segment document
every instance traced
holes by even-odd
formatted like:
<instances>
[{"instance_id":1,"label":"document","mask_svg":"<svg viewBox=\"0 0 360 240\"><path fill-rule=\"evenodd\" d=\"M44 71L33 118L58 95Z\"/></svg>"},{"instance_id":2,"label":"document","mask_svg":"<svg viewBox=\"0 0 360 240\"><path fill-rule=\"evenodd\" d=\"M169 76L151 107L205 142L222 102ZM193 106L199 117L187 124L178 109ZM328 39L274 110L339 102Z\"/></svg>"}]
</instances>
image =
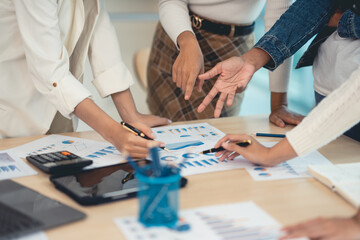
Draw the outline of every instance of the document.
<instances>
[{"instance_id":1,"label":"document","mask_svg":"<svg viewBox=\"0 0 360 240\"><path fill-rule=\"evenodd\" d=\"M146 228L140 223L135 216L122 218L117 218L113 220L127 240L145 240L149 239L166 240L184 240L195 239L218 240L226 239L247 240L263 240L278 239L281 235L280 231L281 225L273 218L260 208L254 202L243 202L241 203L227 204L196 208L180 211L179 223L186 223L190 225L189 231L180 231L169 229L165 227L156 227Z\"/></svg>"},{"instance_id":2,"label":"document","mask_svg":"<svg viewBox=\"0 0 360 240\"><path fill-rule=\"evenodd\" d=\"M308 166L310 173L318 180L331 189L336 192L358 209L360 206L360 163L349 163L347 164L339 164L326 166L318 165L312 165Z\"/></svg>"},{"instance_id":3,"label":"document","mask_svg":"<svg viewBox=\"0 0 360 240\"><path fill-rule=\"evenodd\" d=\"M26 144L13 148L12 151L17 152L21 157L25 157L29 155L33 155L58 151L68 151L73 153L81 157L88 159L93 160L93 164L83 169L89 169L106 166L113 165L124 161L124 159L119 151L113 146L107 142L98 141L86 139L59 135L50 135Z\"/></svg>"},{"instance_id":4,"label":"document","mask_svg":"<svg viewBox=\"0 0 360 240\"><path fill-rule=\"evenodd\" d=\"M0 151L0 180L8 179L25 176L34 175L38 173L35 171L22 160L14 151L8 150L6 151Z\"/></svg>"},{"instance_id":5,"label":"document","mask_svg":"<svg viewBox=\"0 0 360 240\"><path fill-rule=\"evenodd\" d=\"M245 168L241 161L236 160L219 162L214 153L206 154L198 154L201 152L213 148L215 145L225 134L216 128L207 123L199 123L195 124L178 125L154 128L152 129L156 136L156 140L166 143L166 148L170 150L170 152L163 150L159 151L160 158L163 164L175 163L178 164L181 169L181 174L185 176L220 171L243 168Z\"/></svg>"}]
</instances>

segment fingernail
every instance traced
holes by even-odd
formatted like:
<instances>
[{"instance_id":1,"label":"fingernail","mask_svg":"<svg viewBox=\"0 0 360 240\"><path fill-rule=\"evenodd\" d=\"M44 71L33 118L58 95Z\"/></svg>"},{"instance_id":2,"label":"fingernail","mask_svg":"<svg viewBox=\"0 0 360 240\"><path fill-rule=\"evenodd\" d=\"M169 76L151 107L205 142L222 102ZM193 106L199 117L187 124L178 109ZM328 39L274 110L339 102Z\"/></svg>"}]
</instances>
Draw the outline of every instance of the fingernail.
<instances>
[{"instance_id":1,"label":"fingernail","mask_svg":"<svg viewBox=\"0 0 360 240\"><path fill-rule=\"evenodd\" d=\"M152 134L151 132L150 137L155 138L156 138L156 136L153 132Z\"/></svg>"},{"instance_id":2,"label":"fingernail","mask_svg":"<svg viewBox=\"0 0 360 240\"><path fill-rule=\"evenodd\" d=\"M160 143L160 147L165 147L166 146L165 143Z\"/></svg>"},{"instance_id":3,"label":"fingernail","mask_svg":"<svg viewBox=\"0 0 360 240\"><path fill-rule=\"evenodd\" d=\"M168 118L168 123L171 124L173 122L169 119Z\"/></svg>"}]
</instances>

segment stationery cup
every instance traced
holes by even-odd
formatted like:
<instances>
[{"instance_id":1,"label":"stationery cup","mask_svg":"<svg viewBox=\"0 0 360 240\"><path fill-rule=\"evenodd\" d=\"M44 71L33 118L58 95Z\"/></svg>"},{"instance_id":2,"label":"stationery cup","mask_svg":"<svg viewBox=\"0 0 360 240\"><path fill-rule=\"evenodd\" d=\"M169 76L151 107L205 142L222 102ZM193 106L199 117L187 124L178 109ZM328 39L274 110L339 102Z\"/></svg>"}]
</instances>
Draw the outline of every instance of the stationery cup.
<instances>
[{"instance_id":1,"label":"stationery cup","mask_svg":"<svg viewBox=\"0 0 360 240\"><path fill-rule=\"evenodd\" d=\"M171 175L164 177L160 177L146 176L140 173L135 173L138 180L139 188L138 194L139 204L139 221L147 227L154 226L160 226L173 227L177 223L178 217L178 206L180 178L180 174L179 173Z\"/></svg>"}]
</instances>

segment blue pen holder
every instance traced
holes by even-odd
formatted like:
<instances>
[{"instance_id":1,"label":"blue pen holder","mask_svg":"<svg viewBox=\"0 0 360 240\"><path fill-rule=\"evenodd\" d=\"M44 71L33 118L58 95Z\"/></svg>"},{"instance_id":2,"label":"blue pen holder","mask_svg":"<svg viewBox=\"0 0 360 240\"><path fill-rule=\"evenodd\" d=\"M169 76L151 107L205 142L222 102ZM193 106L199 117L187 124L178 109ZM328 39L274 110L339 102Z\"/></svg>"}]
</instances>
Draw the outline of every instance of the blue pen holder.
<instances>
[{"instance_id":1,"label":"blue pen holder","mask_svg":"<svg viewBox=\"0 0 360 240\"><path fill-rule=\"evenodd\" d=\"M179 206L178 202L179 196L180 175L179 173L163 177L146 176L140 173L136 173L136 178L138 179L139 185L138 200L139 198L139 221L147 227L154 226L159 226L174 227L177 222L178 218L178 212Z\"/></svg>"}]
</instances>

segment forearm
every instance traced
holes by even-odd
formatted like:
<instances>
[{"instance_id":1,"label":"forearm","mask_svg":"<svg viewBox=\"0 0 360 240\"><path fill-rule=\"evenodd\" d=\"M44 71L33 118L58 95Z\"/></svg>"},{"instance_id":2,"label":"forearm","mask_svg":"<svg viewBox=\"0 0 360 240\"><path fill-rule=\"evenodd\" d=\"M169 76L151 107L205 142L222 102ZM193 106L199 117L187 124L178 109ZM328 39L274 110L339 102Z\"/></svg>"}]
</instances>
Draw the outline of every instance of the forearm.
<instances>
[{"instance_id":1,"label":"forearm","mask_svg":"<svg viewBox=\"0 0 360 240\"><path fill-rule=\"evenodd\" d=\"M123 121L128 122L132 122L137 121L138 116L138 112L130 90L131 89L127 89L127 90L120 92L115 93L111 95L113 101L115 105L117 110Z\"/></svg>"},{"instance_id":2,"label":"forearm","mask_svg":"<svg viewBox=\"0 0 360 240\"><path fill-rule=\"evenodd\" d=\"M91 99L87 98L86 98L75 107L74 114L101 135L104 139L109 140L113 127L117 124L114 120L97 106Z\"/></svg>"},{"instance_id":3,"label":"forearm","mask_svg":"<svg viewBox=\"0 0 360 240\"><path fill-rule=\"evenodd\" d=\"M176 46L177 46L177 39L180 34L186 31L192 32L194 35L191 25L190 18L189 20L188 0L159 0L159 11L160 21L164 29Z\"/></svg>"},{"instance_id":4,"label":"forearm","mask_svg":"<svg viewBox=\"0 0 360 240\"><path fill-rule=\"evenodd\" d=\"M360 110L359 106L360 100L360 67L351 74L350 78L328 96L316 107L309 114L298 126L286 134L286 136L298 155L303 155L321 147L333 140L354 125L360 121Z\"/></svg>"},{"instance_id":5,"label":"forearm","mask_svg":"<svg viewBox=\"0 0 360 240\"><path fill-rule=\"evenodd\" d=\"M258 42L254 47L259 48L269 53L271 60L267 63L265 67L271 70L276 69L283 61L291 56L313 36L327 23L335 9L335 5L333 0L316 1L314 0L297 0L280 18L275 24Z\"/></svg>"},{"instance_id":6,"label":"forearm","mask_svg":"<svg viewBox=\"0 0 360 240\"><path fill-rule=\"evenodd\" d=\"M271 111L273 111L281 107L282 106L287 106L287 93L285 92L281 93L275 92L271 92Z\"/></svg>"}]
</instances>

